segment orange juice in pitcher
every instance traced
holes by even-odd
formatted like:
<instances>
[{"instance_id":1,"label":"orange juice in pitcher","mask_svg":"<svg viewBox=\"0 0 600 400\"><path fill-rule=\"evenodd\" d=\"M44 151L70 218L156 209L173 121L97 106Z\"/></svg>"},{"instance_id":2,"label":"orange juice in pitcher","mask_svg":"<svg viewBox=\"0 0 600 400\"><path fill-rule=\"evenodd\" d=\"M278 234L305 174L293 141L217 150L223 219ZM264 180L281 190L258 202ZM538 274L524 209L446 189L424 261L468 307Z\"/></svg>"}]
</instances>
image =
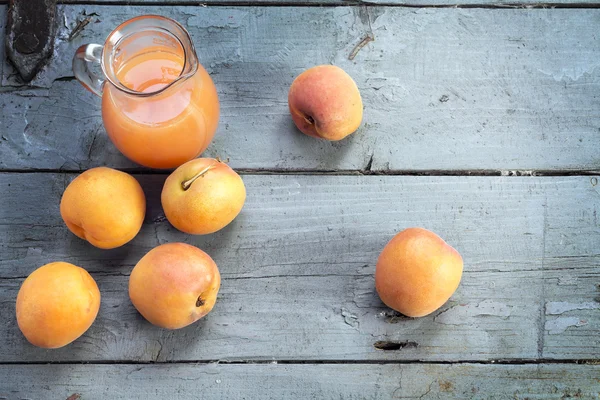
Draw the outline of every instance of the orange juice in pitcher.
<instances>
[{"instance_id":1,"label":"orange juice in pitcher","mask_svg":"<svg viewBox=\"0 0 600 400\"><path fill-rule=\"evenodd\" d=\"M219 115L219 103L216 89L209 75L199 63L190 37L186 30L176 22L160 16L143 16L126 21L112 32L103 46L92 44L79 47L73 61L73 70L79 81L92 92L102 97L102 116L104 125L111 140L122 153L136 163L153 168L174 168L196 157L208 147L216 131ZM105 78L96 76L89 68L92 62L100 63Z\"/></svg>"}]
</instances>

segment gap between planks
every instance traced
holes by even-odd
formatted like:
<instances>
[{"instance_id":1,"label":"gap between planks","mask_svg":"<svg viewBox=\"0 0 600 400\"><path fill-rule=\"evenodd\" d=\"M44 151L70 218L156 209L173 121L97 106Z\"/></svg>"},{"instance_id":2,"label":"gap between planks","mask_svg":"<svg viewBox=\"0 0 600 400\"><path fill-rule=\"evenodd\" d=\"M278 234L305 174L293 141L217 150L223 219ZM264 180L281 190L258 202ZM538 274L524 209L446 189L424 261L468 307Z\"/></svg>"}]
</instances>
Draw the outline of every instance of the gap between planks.
<instances>
[{"instance_id":1,"label":"gap between planks","mask_svg":"<svg viewBox=\"0 0 600 400\"><path fill-rule=\"evenodd\" d=\"M112 364L119 365L141 365L164 364L184 364L207 365L217 364L230 365L260 365L271 364L294 365L343 365L347 364L362 365L409 365L413 364L428 365L451 365L468 364L491 365L537 365L541 364L588 365L600 365L600 359L551 359L542 358L538 359L504 359L482 360L420 360L416 359L400 360L271 360L182 360L148 361L124 360L103 360L75 362L71 361L8 361L0 362L0 365L46 365L50 364L73 365L108 365Z\"/></svg>"},{"instance_id":2,"label":"gap between planks","mask_svg":"<svg viewBox=\"0 0 600 400\"><path fill-rule=\"evenodd\" d=\"M508 177L512 176L551 177L580 176L591 176L600 175L600 169L596 170L590 170L586 169L582 170L376 170L364 169L358 170L354 169L350 170L308 169L258 169L236 168L235 171L242 175L318 175L341 176L442 176L491 176ZM30 174L79 174L86 170L40 169L1 169L0 174L13 174L17 173ZM170 175L174 170L156 170L132 168L115 168L115 169L132 174L145 175Z\"/></svg>"}]
</instances>

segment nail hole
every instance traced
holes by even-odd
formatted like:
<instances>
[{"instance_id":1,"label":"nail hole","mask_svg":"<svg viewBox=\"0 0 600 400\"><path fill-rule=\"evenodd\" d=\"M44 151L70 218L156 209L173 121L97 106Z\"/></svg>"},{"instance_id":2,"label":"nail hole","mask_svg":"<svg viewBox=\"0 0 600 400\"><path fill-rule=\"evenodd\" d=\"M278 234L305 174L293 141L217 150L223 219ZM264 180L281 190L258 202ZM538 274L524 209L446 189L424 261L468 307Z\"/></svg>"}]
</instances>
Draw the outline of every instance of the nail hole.
<instances>
[{"instance_id":1,"label":"nail hole","mask_svg":"<svg viewBox=\"0 0 600 400\"><path fill-rule=\"evenodd\" d=\"M598 179L596 177L592 177L594 178L591 178L591 182L592 186L596 186L598 183Z\"/></svg>"}]
</instances>

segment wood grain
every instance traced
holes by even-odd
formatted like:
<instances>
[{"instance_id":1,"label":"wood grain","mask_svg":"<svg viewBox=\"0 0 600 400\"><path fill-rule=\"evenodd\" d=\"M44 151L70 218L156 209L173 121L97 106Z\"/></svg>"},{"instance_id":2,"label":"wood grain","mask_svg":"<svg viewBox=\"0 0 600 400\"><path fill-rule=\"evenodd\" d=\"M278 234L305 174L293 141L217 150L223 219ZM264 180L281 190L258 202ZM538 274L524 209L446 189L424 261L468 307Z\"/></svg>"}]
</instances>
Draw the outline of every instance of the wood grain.
<instances>
[{"instance_id":1,"label":"wood grain","mask_svg":"<svg viewBox=\"0 0 600 400\"><path fill-rule=\"evenodd\" d=\"M495 0L372 0L365 2L358 0L252 0L248 1L232 0L115 0L61 0L60 2L64 4L87 4L96 5L122 3L125 5L150 5L187 4L194 6L241 4L245 6L258 5L283 5L287 6L296 5L310 5L343 6L365 4L378 4L394 6L442 6L449 7L456 6L513 8L528 7L549 7L562 5L576 7L589 4L597 4L596 0L555 0L551 2L543 2L535 0L521 0L517 1ZM0 4L6 4L9 0L0 0Z\"/></svg>"},{"instance_id":2,"label":"wood grain","mask_svg":"<svg viewBox=\"0 0 600 400\"><path fill-rule=\"evenodd\" d=\"M179 233L166 222L158 201L164 175L138 175L148 200L147 220L140 234L129 245L110 251L95 249L68 232L57 211L61 193L74 174L24 173L2 173L0 177L3 199L0 209L0 314L7 319L0 327L0 362L59 361L304 360L419 360L442 361L512 359L600 359L598 298L600 225L596 216L600 206L597 177L407 177L361 176L243 175L249 197L240 216L227 228L213 235L196 237ZM128 273L143 254L159 243L184 241L206 250L219 265L223 280L218 302L213 312L195 325L173 332L154 328L139 316L127 298ZM373 275L378 253L395 233L409 226L424 226L438 233L464 255L465 273L457 293L435 314L421 319L406 319L390 311L380 302L374 289ZM23 278L40 265L60 259L87 268L99 284L103 298L98 320L83 337L64 349L44 351L27 344L14 320L14 300Z\"/></svg>"},{"instance_id":3,"label":"wood grain","mask_svg":"<svg viewBox=\"0 0 600 400\"><path fill-rule=\"evenodd\" d=\"M201 60L216 81L222 105L220 129L206 155L229 158L235 168L279 170L344 170L405 171L538 170L563 171L599 170L600 120L600 45L596 28L600 22L600 9L549 10L425 9L382 7L177 7L160 7L160 12L183 23L190 30ZM99 100L72 79L71 59L77 46L92 42L101 43L113 27L134 15L158 12L156 7L129 6L61 5L64 18L59 30L54 59L29 87L19 85L10 65L3 65L0 93L0 169L50 169L79 170L106 164L114 167L137 168L120 155L108 139L101 124ZM302 135L294 128L287 107L287 92L292 79L309 66L332 63L342 67L354 77L361 90L365 106L364 123L356 134L341 142L324 142ZM79 21L93 14L92 21L72 41L67 40ZM348 57L367 34L376 39L362 48L351 62ZM0 6L0 20L5 19L5 7Z\"/></svg>"},{"instance_id":4,"label":"wood grain","mask_svg":"<svg viewBox=\"0 0 600 400\"><path fill-rule=\"evenodd\" d=\"M280 365L269 364L249 365L221 365L217 364L191 365L157 365L0 365L0 396L9 399L70 399L77 395L86 400L127 398L148 400L173 398L188 399L267 399L419 399L493 398L498 399L560 399L571 398L594 399L600 394L600 365L565 365L561 364L521 365L487 365L471 364L449 365Z\"/></svg>"},{"instance_id":5,"label":"wood grain","mask_svg":"<svg viewBox=\"0 0 600 400\"><path fill-rule=\"evenodd\" d=\"M600 325L600 253L600 235L600 187L595 177L583 178L588 181L591 196L558 196L548 200L545 228L546 243L543 261L546 300L545 307L544 328L545 332L543 354L550 358L560 357L567 352L573 358L586 358L590 356L598 357L600 353L600 336L598 332ZM574 206L580 210L574 214L565 210ZM570 229L577 225L575 231ZM559 212L549 212L555 209Z\"/></svg>"}]
</instances>

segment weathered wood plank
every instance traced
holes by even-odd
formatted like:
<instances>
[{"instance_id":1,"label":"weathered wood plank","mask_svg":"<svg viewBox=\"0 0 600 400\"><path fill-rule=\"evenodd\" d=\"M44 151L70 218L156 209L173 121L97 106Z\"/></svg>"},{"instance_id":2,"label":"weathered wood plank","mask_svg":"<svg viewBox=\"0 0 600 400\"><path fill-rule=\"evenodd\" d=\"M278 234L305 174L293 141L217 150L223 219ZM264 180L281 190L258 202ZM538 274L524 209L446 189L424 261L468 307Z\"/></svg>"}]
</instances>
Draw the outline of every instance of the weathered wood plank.
<instances>
[{"instance_id":1,"label":"weathered wood plank","mask_svg":"<svg viewBox=\"0 0 600 400\"><path fill-rule=\"evenodd\" d=\"M183 22L196 42L202 63L210 70L219 90L222 106L222 118L218 134L206 155L228 157L235 168L284 169L363 169L370 165L372 170L566 170L600 170L598 150L600 143L600 44L596 28L600 22L600 10L534 10L416 9L381 7L160 7L160 12ZM61 6L64 17L52 62L33 83L33 88L19 87L9 65L4 65L0 123L0 169L81 169L104 164L126 168L136 167L121 156L108 140L101 125L99 100L71 79L71 56L82 43L101 42L115 25L134 15L158 12L154 6ZM365 103L365 122L357 134L342 142L328 143L307 137L295 131L287 109L287 90L293 78L305 68L322 63L334 63L344 68L357 80ZM99 14L73 41L68 41L69 34L86 12ZM369 33L376 39L363 48L353 61L347 60L353 49Z\"/></svg>"},{"instance_id":2,"label":"weathered wood plank","mask_svg":"<svg viewBox=\"0 0 600 400\"><path fill-rule=\"evenodd\" d=\"M153 365L0 365L0 396L10 399L64 399L78 394L83 399L191 399L298 399L432 399L483 398L506 399L560 399L571 398L596 399L600 394L600 365L551 364L531 365L489 365L471 364L449 365L434 364L426 365L297 365L251 364L233 365L205 364L201 365L161 364Z\"/></svg>"},{"instance_id":3,"label":"weathered wood plank","mask_svg":"<svg viewBox=\"0 0 600 400\"><path fill-rule=\"evenodd\" d=\"M0 37L4 42L5 40L6 33L5 33L7 21L7 7L0 5ZM7 62L7 58L5 54L6 50L6 45L2 45L4 46L0 46L0 77L4 77L4 67ZM0 98L1 100L3 95L1 89L1 82L0 84ZM0 127L2 127L3 120L0 117Z\"/></svg>"},{"instance_id":4,"label":"weathered wood plank","mask_svg":"<svg viewBox=\"0 0 600 400\"><path fill-rule=\"evenodd\" d=\"M0 328L0 361L185 360L309 359L378 360L477 360L527 358L600 359L600 314L591 308L574 315L585 317L585 326L567 326L560 332L548 328L550 302L563 301L570 290L569 303L596 302L594 285L600 281L598 246L600 230L595 214L600 206L598 191L590 177L543 178L537 177L429 177L244 175L249 198L240 216L227 228L214 235L195 237L177 232L165 221L158 200L164 176L139 175L148 199L148 216L139 236L122 248L111 251L96 250L74 236L62 224L58 210L60 195L73 174L4 174L0 174L3 201L0 210L0 314L7 318ZM158 243L184 241L198 246L214 256L224 279L218 304L207 319L175 333L153 328L138 315L127 297L128 273L141 256ZM463 282L451 301L433 315L422 319L400 319L380 302L374 290L373 273L378 254L395 232L410 226L424 226L437 232L462 253L466 263ZM29 346L18 330L14 316L14 301L23 277L41 264L62 259L89 269L98 282L103 296L99 319L83 337L64 349L45 351ZM376 341L411 342L419 344L385 352L375 348ZM577 278L576 286L560 286Z\"/></svg>"},{"instance_id":5,"label":"weathered wood plank","mask_svg":"<svg viewBox=\"0 0 600 400\"><path fill-rule=\"evenodd\" d=\"M465 6L493 6L510 8L525 7L550 7L563 4L576 6L578 5L597 4L597 0L557 0L545 2L541 2L536 0L521 0L517 1L495 0L371 0L365 4L378 4L400 6L404 5L411 6L454 6L458 7ZM165 3L182 4L189 3L189 6L224 5L229 4L233 5L242 3L245 7L254 4L259 5L270 4L274 5L281 4L286 6L297 5L307 5L346 6L354 4L361 4L361 0L253 0L249 1L231 0L205 0L201 1L195 0L120 0L127 5L159 5L164 6ZM59 0L63 4L114 4L116 0ZM9 0L0 0L0 5L6 4Z\"/></svg>"},{"instance_id":6,"label":"weathered wood plank","mask_svg":"<svg viewBox=\"0 0 600 400\"><path fill-rule=\"evenodd\" d=\"M545 228L546 245L543 263L546 301L545 305L543 354L550 358L560 358L569 353L572 358L587 358L594 354L598 355L600 351L600 246L600 188L597 177L583 178L591 196L558 196L554 198L548 198ZM551 212L551 210L570 210L579 210L575 212Z\"/></svg>"}]
</instances>

